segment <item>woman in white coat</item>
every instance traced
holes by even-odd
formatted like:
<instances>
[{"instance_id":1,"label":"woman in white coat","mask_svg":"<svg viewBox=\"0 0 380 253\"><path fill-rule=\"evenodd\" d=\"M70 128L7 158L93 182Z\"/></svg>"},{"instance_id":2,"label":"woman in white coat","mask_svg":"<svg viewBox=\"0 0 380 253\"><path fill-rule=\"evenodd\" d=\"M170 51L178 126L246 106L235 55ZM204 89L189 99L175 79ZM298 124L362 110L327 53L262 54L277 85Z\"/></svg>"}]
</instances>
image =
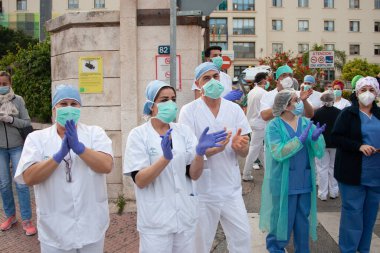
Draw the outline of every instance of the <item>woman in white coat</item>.
<instances>
[{"instance_id":1,"label":"woman in white coat","mask_svg":"<svg viewBox=\"0 0 380 253\"><path fill-rule=\"evenodd\" d=\"M176 117L177 110L175 89L163 82L157 80L150 82L146 89L146 102L144 106L144 114L150 116L149 120L144 124L133 129L128 136L125 152L123 171L125 175L130 175L135 183L135 189L137 208L137 227L140 237L140 252L161 252L165 253L176 252L193 252L192 245L195 233L195 226L198 215L197 210L197 198L193 193L190 179L195 180L199 178L203 170L203 159L207 148L220 146L218 142L225 140L227 135L225 131L207 134L208 128L205 129L198 143L195 136L187 126L173 122Z\"/></svg>"}]
</instances>

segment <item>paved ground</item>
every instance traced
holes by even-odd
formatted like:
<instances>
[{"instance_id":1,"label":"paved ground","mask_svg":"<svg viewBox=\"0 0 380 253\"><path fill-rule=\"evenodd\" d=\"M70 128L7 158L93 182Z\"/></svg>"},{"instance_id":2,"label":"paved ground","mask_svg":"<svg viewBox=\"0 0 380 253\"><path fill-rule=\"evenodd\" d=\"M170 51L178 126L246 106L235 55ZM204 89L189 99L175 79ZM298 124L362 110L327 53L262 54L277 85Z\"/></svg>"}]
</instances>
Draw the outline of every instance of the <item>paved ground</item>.
<instances>
[{"instance_id":1,"label":"paved ground","mask_svg":"<svg viewBox=\"0 0 380 253\"><path fill-rule=\"evenodd\" d=\"M106 234L105 249L105 253L134 253L138 252L138 234L136 230L136 216L134 203L128 203L125 212L121 215L116 214L114 204L110 202L111 219L110 226ZM330 200L323 202L318 200L318 219L319 223L318 230L318 238L317 242L311 242L311 252L316 253L339 253L337 244L340 212L340 199ZM265 253L265 234L261 232L258 228L261 186L263 177L263 170L255 170L254 173L255 182L242 182L243 188L243 194L252 227L252 252ZM0 232L0 253L22 253L26 252L35 253L39 253L39 243L36 236L24 236L20 221L13 228L5 232ZM219 228L211 252L216 253L228 253L227 246L224 234L221 228ZM380 252L380 220L376 222L375 232L373 238L371 252ZM4 213L0 202L0 221L4 221ZM287 249L289 253L295 252L291 243ZM32 198L33 214L35 214L35 209L34 198ZM20 219L19 213L17 209L17 218ZM35 216L33 219L35 223Z\"/></svg>"}]
</instances>

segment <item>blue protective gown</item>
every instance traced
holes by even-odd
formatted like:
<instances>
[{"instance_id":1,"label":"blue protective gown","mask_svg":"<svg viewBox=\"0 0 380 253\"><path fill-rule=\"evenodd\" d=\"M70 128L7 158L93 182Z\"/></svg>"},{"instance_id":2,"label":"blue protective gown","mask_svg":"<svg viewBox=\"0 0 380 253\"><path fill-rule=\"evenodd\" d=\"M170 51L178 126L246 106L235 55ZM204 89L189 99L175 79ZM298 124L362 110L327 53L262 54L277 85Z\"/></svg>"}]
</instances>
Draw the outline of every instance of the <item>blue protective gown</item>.
<instances>
[{"instance_id":1,"label":"blue protective gown","mask_svg":"<svg viewBox=\"0 0 380 253\"><path fill-rule=\"evenodd\" d=\"M376 153L368 157L363 154L362 161L361 185L351 185L339 183L339 187L341 192L342 202L342 206L340 226L339 237L339 245L342 253L354 253L358 251L362 253L369 253L373 229L376 219L379 207L380 195L380 154ZM374 116L369 117L362 112L359 112L361 123L361 128L363 143L372 146L376 148L380 148L380 138L377 136L380 129L380 120Z\"/></svg>"},{"instance_id":2,"label":"blue protective gown","mask_svg":"<svg viewBox=\"0 0 380 253\"><path fill-rule=\"evenodd\" d=\"M266 168L262 190L262 195L260 215L260 229L268 232L267 243L267 247L270 252L284 252L284 248L288 243L292 231L294 230L294 234L296 251L305 252L309 250L307 232L310 228L312 240L316 240L316 227L317 223L316 214L316 196L315 173L314 157L322 157L324 152L325 144L322 134L316 141L311 141L311 135L316 126L312 126L305 145L300 142L298 137L308 125L309 120L303 117L299 119L296 132L286 123L279 117L277 117L269 122L266 131L265 141L266 149Z\"/></svg>"}]
</instances>

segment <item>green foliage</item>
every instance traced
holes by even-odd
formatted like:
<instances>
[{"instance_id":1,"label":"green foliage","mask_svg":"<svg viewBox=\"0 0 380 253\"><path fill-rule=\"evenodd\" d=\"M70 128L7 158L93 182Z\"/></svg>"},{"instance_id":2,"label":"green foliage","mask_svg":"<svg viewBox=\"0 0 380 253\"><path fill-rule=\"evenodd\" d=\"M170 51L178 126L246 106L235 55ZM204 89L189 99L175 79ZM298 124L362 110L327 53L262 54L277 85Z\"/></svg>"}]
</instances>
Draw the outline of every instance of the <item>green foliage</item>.
<instances>
[{"instance_id":1,"label":"green foliage","mask_svg":"<svg viewBox=\"0 0 380 253\"><path fill-rule=\"evenodd\" d=\"M24 32L20 31L15 31L2 26L0 26L0 58L1 58L6 55L8 51L13 53L17 52L19 47L24 48L25 48L30 44L37 44L38 40L25 34Z\"/></svg>"},{"instance_id":2,"label":"green foliage","mask_svg":"<svg viewBox=\"0 0 380 253\"><path fill-rule=\"evenodd\" d=\"M118 213L120 216L123 212L126 204L126 199L122 193L119 193L117 198L115 202L115 203L118 208L117 214Z\"/></svg>"},{"instance_id":3,"label":"green foliage","mask_svg":"<svg viewBox=\"0 0 380 253\"><path fill-rule=\"evenodd\" d=\"M51 76L50 53L50 42L48 39L47 41L35 44L31 44L26 48L21 48L19 47L16 53L9 52L7 55L0 60L0 70L8 70L12 75L12 83L15 93L23 97L25 101L29 114L33 121L46 122L50 122L51 116Z\"/></svg>"},{"instance_id":4,"label":"green foliage","mask_svg":"<svg viewBox=\"0 0 380 253\"><path fill-rule=\"evenodd\" d=\"M342 97L348 100L351 100L350 97L352 93L352 90L346 89L345 88L342 92Z\"/></svg>"},{"instance_id":5,"label":"green foliage","mask_svg":"<svg viewBox=\"0 0 380 253\"><path fill-rule=\"evenodd\" d=\"M376 76L379 72L380 74L380 66L375 64L372 64L368 63L366 59L362 59L356 58L351 61L350 61L343 67L342 76L344 80L351 81L353 77L357 75L368 76Z\"/></svg>"}]
</instances>

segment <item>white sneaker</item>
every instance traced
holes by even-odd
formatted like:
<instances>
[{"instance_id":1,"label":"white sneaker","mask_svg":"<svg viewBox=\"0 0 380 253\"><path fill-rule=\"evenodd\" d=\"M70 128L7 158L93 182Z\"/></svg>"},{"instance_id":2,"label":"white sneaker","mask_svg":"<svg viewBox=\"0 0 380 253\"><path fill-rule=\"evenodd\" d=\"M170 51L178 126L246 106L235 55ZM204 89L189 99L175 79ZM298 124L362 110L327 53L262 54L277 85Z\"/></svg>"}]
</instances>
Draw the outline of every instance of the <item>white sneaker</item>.
<instances>
[{"instance_id":1,"label":"white sneaker","mask_svg":"<svg viewBox=\"0 0 380 253\"><path fill-rule=\"evenodd\" d=\"M326 201L327 199L327 197L326 196L322 196L318 195L318 198L322 201Z\"/></svg>"},{"instance_id":2,"label":"white sneaker","mask_svg":"<svg viewBox=\"0 0 380 253\"><path fill-rule=\"evenodd\" d=\"M245 181L253 181L253 176L251 175L243 175L242 179Z\"/></svg>"},{"instance_id":3,"label":"white sneaker","mask_svg":"<svg viewBox=\"0 0 380 253\"><path fill-rule=\"evenodd\" d=\"M330 194L330 199L335 199L339 197L339 194Z\"/></svg>"},{"instance_id":4,"label":"white sneaker","mask_svg":"<svg viewBox=\"0 0 380 253\"><path fill-rule=\"evenodd\" d=\"M253 164L253 169L256 170L257 170L261 169L259 165L256 163Z\"/></svg>"}]
</instances>

